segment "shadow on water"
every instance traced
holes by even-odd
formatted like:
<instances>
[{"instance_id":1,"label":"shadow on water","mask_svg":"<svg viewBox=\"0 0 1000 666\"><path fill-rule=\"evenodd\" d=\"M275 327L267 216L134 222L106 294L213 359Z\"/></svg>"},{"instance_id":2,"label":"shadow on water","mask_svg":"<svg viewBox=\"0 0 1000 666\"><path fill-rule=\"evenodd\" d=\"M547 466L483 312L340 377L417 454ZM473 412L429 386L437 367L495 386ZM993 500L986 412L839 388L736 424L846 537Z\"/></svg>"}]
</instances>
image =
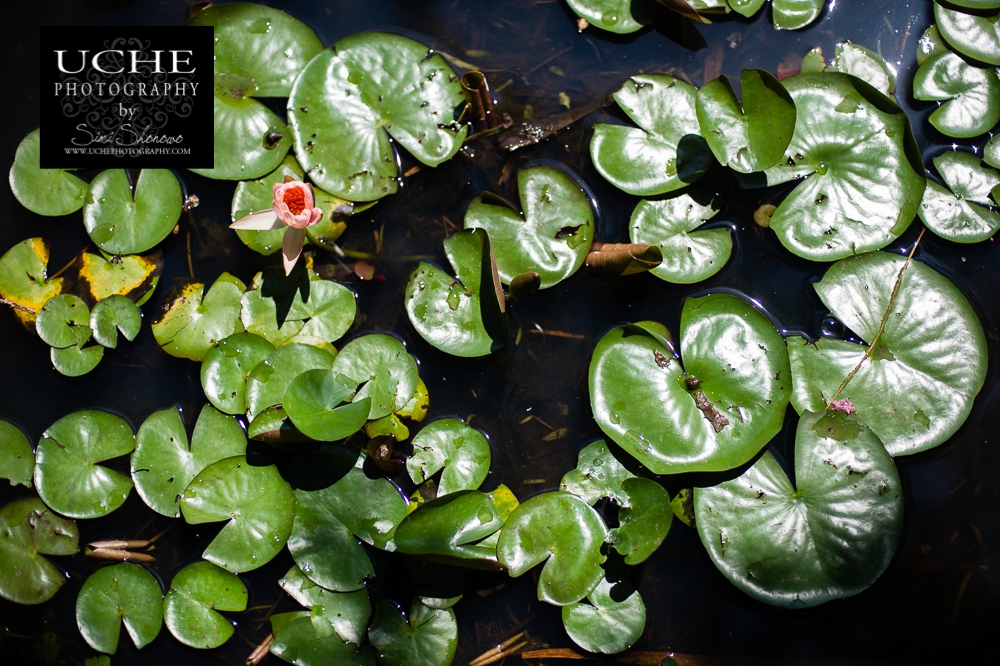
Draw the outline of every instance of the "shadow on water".
<instances>
[{"instance_id":1,"label":"shadow on water","mask_svg":"<svg viewBox=\"0 0 1000 666\"><path fill-rule=\"evenodd\" d=\"M539 145L502 157L482 141L436 169L421 167L397 194L352 219L340 245L350 251L374 253L377 231L382 249L375 262L385 281L359 281L347 261L323 252L315 258L325 273L342 277L359 293L359 321L351 331L392 330L416 357L431 396L429 419L456 414L488 434L494 462L485 489L506 483L520 499L557 487L582 446L601 435L590 412L586 370L591 352L603 332L620 323L653 318L677 332L682 302L695 291L725 290L753 297L784 330L814 332L825 310L810 286L826 267L794 258L751 219L756 207L784 195L772 190L746 192L729 182L719 182L720 221L734 226L738 251L725 269L695 290L640 275L614 280L581 274L510 308L511 345L488 358L459 361L432 348L412 329L403 309L403 287L418 255L444 262L439 241L460 226L467 203L484 190L506 195L518 169L534 161L554 160L584 179L601 205L600 241L624 240L635 199L618 192L599 176L590 161L588 147L594 122L625 123L621 112L606 107ZM950 442L933 451L896 461L905 486L906 524L903 542L890 568L873 587L857 597L794 613L764 606L735 589L712 565L693 530L677 523L662 546L633 576L648 608L647 628L637 648L724 657L960 662L975 658L996 630L1000 557L1000 503L993 481L1000 466L1000 448L995 446L1000 393L995 385L998 337L993 323L1000 308L1000 251L991 241L970 248L927 237L919 255L954 280L970 298L987 327L992 359L989 383L977 399L970 419ZM370 2L293 0L279 5L313 26L326 44L362 30L405 28L487 73L501 112L518 121L550 115L610 94L635 72L668 72L699 86L723 72L737 80L743 66L789 74L808 50L821 45L829 58L838 40L850 39L879 52L899 70L899 101L910 115L920 148L949 143L926 122L931 106L909 100L916 41L928 24L930 3L919 0L841 0L810 30L782 34L771 27L769 10L750 20L723 19L702 26L653 10L654 26L633 37L615 37L592 28L579 35L563 3L544 0ZM190 428L203 403L198 365L160 352L147 326L173 281L187 278L188 233L195 277L209 283L226 270L248 283L259 270L277 263L245 249L226 227L234 184L177 174L201 200L191 232L185 222L162 245L166 267L138 338L109 354L97 369L83 378L68 380L50 370L47 347L5 312L0 313L1 416L18 424L36 441L52 422L77 409L101 407L123 414L135 425L164 406L179 405ZM8 165L20 139L37 125L39 25L182 24L189 2L52 1L41 10L28 2L14 5L0 63L9 86L0 151ZM465 575L465 597L458 605L460 644L455 663L465 663L499 640L526 627L535 645L573 647L561 627L558 608L537 602L532 574L515 580L479 571ZM71 578L52 601L34 608L0 601L3 663L81 663L92 654L75 629L74 604L82 582L100 564L81 556L57 559ZM123 638L113 664L240 664L269 631L268 614L297 609L276 582L293 564L287 552L244 578L251 589L250 611L233 615L237 636L217 650L197 651L181 647L166 631L141 653ZM220 526L194 526L153 514L133 492L123 507L106 518L80 522L81 543L109 538L148 538L158 533L156 570L164 581L198 558ZM51 267L61 267L89 244L78 213L60 219L39 219L18 205L8 188L0 188L0 251L32 235L52 241ZM434 579L436 568L375 551L376 589L404 605ZM283 462L283 469L306 486L322 484L345 465L334 452L321 447ZM796 417L789 411L783 432L769 447L788 469ZM661 479L670 491L714 481L703 474ZM0 503L29 494L3 485ZM919 231L916 223L896 244L911 244ZM417 165L404 154L403 171ZM127 472L124 458L111 466Z\"/></svg>"}]
</instances>

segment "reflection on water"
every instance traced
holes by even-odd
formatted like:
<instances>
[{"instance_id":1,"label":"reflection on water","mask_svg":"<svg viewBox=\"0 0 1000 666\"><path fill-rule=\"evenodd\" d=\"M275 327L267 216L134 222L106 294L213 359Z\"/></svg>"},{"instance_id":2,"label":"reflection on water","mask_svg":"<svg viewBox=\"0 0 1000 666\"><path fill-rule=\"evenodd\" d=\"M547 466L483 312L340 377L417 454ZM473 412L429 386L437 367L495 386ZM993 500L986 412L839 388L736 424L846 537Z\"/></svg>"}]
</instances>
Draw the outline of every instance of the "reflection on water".
<instances>
[{"instance_id":1,"label":"reflection on water","mask_svg":"<svg viewBox=\"0 0 1000 666\"><path fill-rule=\"evenodd\" d=\"M399 193L354 219L341 242L349 250L375 252L377 231L383 247L376 264L386 281L354 282L364 319L352 332L393 329L417 357L431 396L431 417L458 414L489 435L495 458L486 489L505 482L520 498L555 487L583 444L600 434L589 409L586 374L591 349L605 330L622 322L654 318L676 331L682 300L694 290L640 275L616 280L580 275L511 308L511 333L520 341L484 360L455 360L430 347L411 329L402 307L403 289L415 255L440 255L440 240L460 224L467 202L487 188L516 200L510 176L529 161L554 159L581 175L594 191L603 214L598 241L626 240L626 222L637 199L618 193L594 171L587 150L593 122L624 120L618 111L604 108L543 144L502 157L484 140L437 169L421 168ZM987 383L968 422L949 444L897 462L906 491L906 531L896 558L882 579L858 597L795 613L771 609L738 592L712 565L693 531L677 523L658 552L635 572L649 614L640 649L739 657L833 658L914 661L966 660L995 632L1000 543L997 493L990 479L1000 467L1000 453L993 446L1000 404L993 361ZM486 72L502 112L517 120L547 116L607 95L635 72L668 72L699 85L723 72L737 80L743 66L791 74L803 54L818 44L829 57L837 40L851 39L877 51L899 70L899 101L910 112L920 146L949 143L925 122L932 107L909 101L917 39L929 23L929 3L922 0L842 0L814 27L802 33L777 33L766 10L751 20L734 18L696 27L658 10L659 28L623 38L589 30L578 36L572 15L562 3L550 0L298 1L275 3L311 24L327 45L358 31L384 29L406 32ZM122 413L136 427L152 412L176 403L191 426L203 402L196 364L160 352L146 322L137 340L108 355L95 372L74 380L50 370L47 346L0 312L0 358L3 364L0 415L19 424L37 441L45 427L72 410L99 407ZM721 220L736 225L737 249L729 265L697 290L724 288L754 297L786 330L841 335L810 287L824 267L792 257L751 220L752 211L778 193L744 193L723 181ZM19 140L37 125L37 24L182 24L188 2L54 1L38 12L30 2L9 9L1 64L8 89L0 154L8 165ZM201 198L193 229L186 222L162 244L167 261L159 292L145 309L147 323L174 278L187 277L186 243L190 232L194 273L209 283L226 270L246 281L269 262L243 247L225 227L233 184L208 181L184 171L185 189ZM471 573L470 589L458 607L460 644L455 663L464 663L521 625L536 643L572 647L559 622L559 610L536 601L531 574L494 590L506 579ZM292 564L287 553L247 576L252 611L237 615L237 636L218 650L203 652L183 648L165 632L140 654L124 639L112 663L241 663L269 630L266 615L297 608L276 583ZM0 601L0 620L8 628L1 654L42 662L54 638L31 642L24 638L55 632L64 662L79 664L91 654L75 629L74 602L82 580L99 565L81 556L61 559L73 577L52 602L31 609ZM156 545L157 568L165 581L198 556L220 527L190 526L152 514L133 493L122 509L103 519L80 522L81 543L99 539L148 537L166 530ZM927 237L919 254L961 286L983 320L995 360L1000 252L991 241L969 248ZM20 207L6 188L1 196L0 251L34 234L52 240L51 270L56 270L89 244L78 213L63 219L40 219ZM398 557L376 553L377 589L407 606L411 591ZM790 409L785 429L771 445L779 459L789 460L795 419ZM692 476L664 480L670 491L709 480ZM901 247L916 238L918 223L897 243ZM3 488L2 503L27 493ZM550 432L564 428L565 437L543 440Z\"/></svg>"}]
</instances>

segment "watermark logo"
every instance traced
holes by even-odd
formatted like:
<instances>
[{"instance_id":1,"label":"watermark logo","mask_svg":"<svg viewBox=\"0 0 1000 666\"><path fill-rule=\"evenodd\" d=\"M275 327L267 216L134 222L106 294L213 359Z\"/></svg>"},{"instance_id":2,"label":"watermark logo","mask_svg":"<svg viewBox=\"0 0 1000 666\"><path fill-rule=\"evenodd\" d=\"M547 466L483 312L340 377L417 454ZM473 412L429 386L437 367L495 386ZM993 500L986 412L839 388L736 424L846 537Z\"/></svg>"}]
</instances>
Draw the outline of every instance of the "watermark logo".
<instances>
[{"instance_id":1,"label":"watermark logo","mask_svg":"<svg viewBox=\"0 0 1000 666\"><path fill-rule=\"evenodd\" d=\"M213 104L213 29L209 27L105 27L99 28L45 27L41 29L41 167L48 168L212 168L214 159Z\"/></svg>"}]
</instances>

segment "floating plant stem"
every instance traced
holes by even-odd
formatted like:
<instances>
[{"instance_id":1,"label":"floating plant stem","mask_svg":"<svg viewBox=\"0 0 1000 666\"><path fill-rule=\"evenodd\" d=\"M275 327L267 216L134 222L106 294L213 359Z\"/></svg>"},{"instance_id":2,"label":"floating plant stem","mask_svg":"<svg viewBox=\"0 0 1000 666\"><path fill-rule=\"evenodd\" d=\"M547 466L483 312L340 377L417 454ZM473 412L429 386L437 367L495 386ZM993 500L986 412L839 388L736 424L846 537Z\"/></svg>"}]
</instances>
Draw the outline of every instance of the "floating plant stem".
<instances>
[{"instance_id":1,"label":"floating plant stem","mask_svg":"<svg viewBox=\"0 0 1000 666\"><path fill-rule=\"evenodd\" d=\"M461 82L463 89L470 104L471 118L474 129L477 133L483 132L497 127L498 123L494 112L493 103L488 83L484 74L478 71L472 71L462 75Z\"/></svg>"},{"instance_id":2,"label":"floating plant stem","mask_svg":"<svg viewBox=\"0 0 1000 666\"><path fill-rule=\"evenodd\" d=\"M586 264L595 272L602 275L616 276L623 276L648 271L659 266L662 261L662 252L658 246L649 244L627 244L593 243L592 248L586 259Z\"/></svg>"}]
</instances>

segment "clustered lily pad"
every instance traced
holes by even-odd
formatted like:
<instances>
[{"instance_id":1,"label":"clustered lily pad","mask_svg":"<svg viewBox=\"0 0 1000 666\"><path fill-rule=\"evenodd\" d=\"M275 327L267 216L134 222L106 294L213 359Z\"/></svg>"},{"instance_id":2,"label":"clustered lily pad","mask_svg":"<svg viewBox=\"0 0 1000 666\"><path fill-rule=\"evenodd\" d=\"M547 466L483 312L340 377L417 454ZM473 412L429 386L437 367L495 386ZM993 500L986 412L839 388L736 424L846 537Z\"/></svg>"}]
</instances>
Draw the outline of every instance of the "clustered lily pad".
<instances>
[{"instance_id":1,"label":"clustered lily pad","mask_svg":"<svg viewBox=\"0 0 1000 666\"><path fill-rule=\"evenodd\" d=\"M23 485L29 488L32 486L35 458L29 439L19 428L6 420L0 419L0 479L6 479L13 485Z\"/></svg>"},{"instance_id":2,"label":"clustered lily pad","mask_svg":"<svg viewBox=\"0 0 1000 666\"><path fill-rule=\"evenodd\" d=\"M594 26L613 33L626 34L638 31L649 23L648 11L642 0L569 0L568 5L578 16ZM687 18L703 23L712 23L706 16L735 12L745 17L754 16L764 4L766 0L656 0L661 4ZM824 0L773 0L773 24L777 30L793 30L803 28L818 19L824 5Z\"/></svg>"},{"instance_id":3,"label":"clustered lily pad","mask_svg":"<svg viewBox=\"0 0 1000 666\"><path fill-rule=\"evenodd\" d=\"M406 460L407 471L414 483L421 484L441 470L441 477L437 484L437 497L458 491L479 488L489 472L491 457L490 448L483 434L458 420L448 418L432 422L424 427L413 439L413 455Z\"/></svg>"},{"instance_id":4,"label":"clustered lily pad","mask_svg":"<svg viewBox=\"0 0 1000 666\"><path fill-rule=\"evenodd\" d=\"M234 631L234 626L217 611L245 611L249 592L239 577L209 562L196 562L177 572L163 601L163 618L168 629L180 642L192 647L206 649L217 647L227 641Z\"/></svg>"},{"instance_id":5,"label":"clustered lily pad","mask_svg":"<svg viewBox=\"0 0 1000 666\"><path fill-rule=\"evenodd\" d=\"M87 578L82 587L76 602L77 623L84 640L95 650L112 655L117 651L122 622L137 649L141 649L154 640L161 630L163 621L163 593L159 583L149 571L139 565L130 563L122 563L100 569Z\"/></svg>"},{"instance_id":6,"label":"clustered lily pad","mask_svg":"<svg viewBox=\"0 0 1000 666\"><path fill-rule=\"evenodd\" d=\"M68 556L78 552L79 533L75 521L57 516L37 498L15 500L0 508L0 597L16 603L32 605L42 603L52 598L67 581L67 577L42 555Z\"/></svg>"},{"instance_id":7,"label":"clustered lily pad","mask_svg":"<svg viewBox=\"0 0 1000 666\"><path fill-rule=\"evenodd\" d=\"M9 175L9 183L12 191L19 202L34 213L45 216L58 216L67 215L80 209L84 205L89 187L86 182L69 173L70 169L40 169L40 130L36 129L28 134L18 146Z\"/></svg>"},{"instance_id":8,"label":"clustered lily pad","mask_svg":"<svg viewBox=\"0 0 1000 666\"><path fill-rule=\"evenodd\" d=\"M979 67L966 61L963 57L947 50L937 51L921 64L914 77L913 92L915 98L919 100L944 102L930 114L930 123L945 135L958 138L973 138L988 132L1000 121L1000 106L996 103L1000 95L1000 77L994 67L987 68Z\"/></svg>"},{"instance_id":9,"label":"clustered lily pad","mask_svg":"<svg viewBox=\"0 0 1000 666\"><path fill-rule=\"evenodd\" d=\"M1000 215L995 209L995 192L1000 184L1000 174L994 169L984 165L977 156L963 152L947 152L933 159L935 168L945 182L945 187L929 179L919 212L921 219L928 228L941 237L960 243L976 243L990 238L1000 227Z\"/></svg>"},{"instance_id":10,"label":"clustered lily pad","mask_svg":"<svg viewBox=\"0 0 1000 666\"><path fill-rule=\"evenodd\" d=\"M181 214L183 201L180 183L171 171L164 169L143 169L133 186L124 170L106 170L97 175L91 183L88 200L83 209L83 220L89 236L102 250L111 255L141 253L153 248L173 230Z\"/></svg>"}]
</instances>

